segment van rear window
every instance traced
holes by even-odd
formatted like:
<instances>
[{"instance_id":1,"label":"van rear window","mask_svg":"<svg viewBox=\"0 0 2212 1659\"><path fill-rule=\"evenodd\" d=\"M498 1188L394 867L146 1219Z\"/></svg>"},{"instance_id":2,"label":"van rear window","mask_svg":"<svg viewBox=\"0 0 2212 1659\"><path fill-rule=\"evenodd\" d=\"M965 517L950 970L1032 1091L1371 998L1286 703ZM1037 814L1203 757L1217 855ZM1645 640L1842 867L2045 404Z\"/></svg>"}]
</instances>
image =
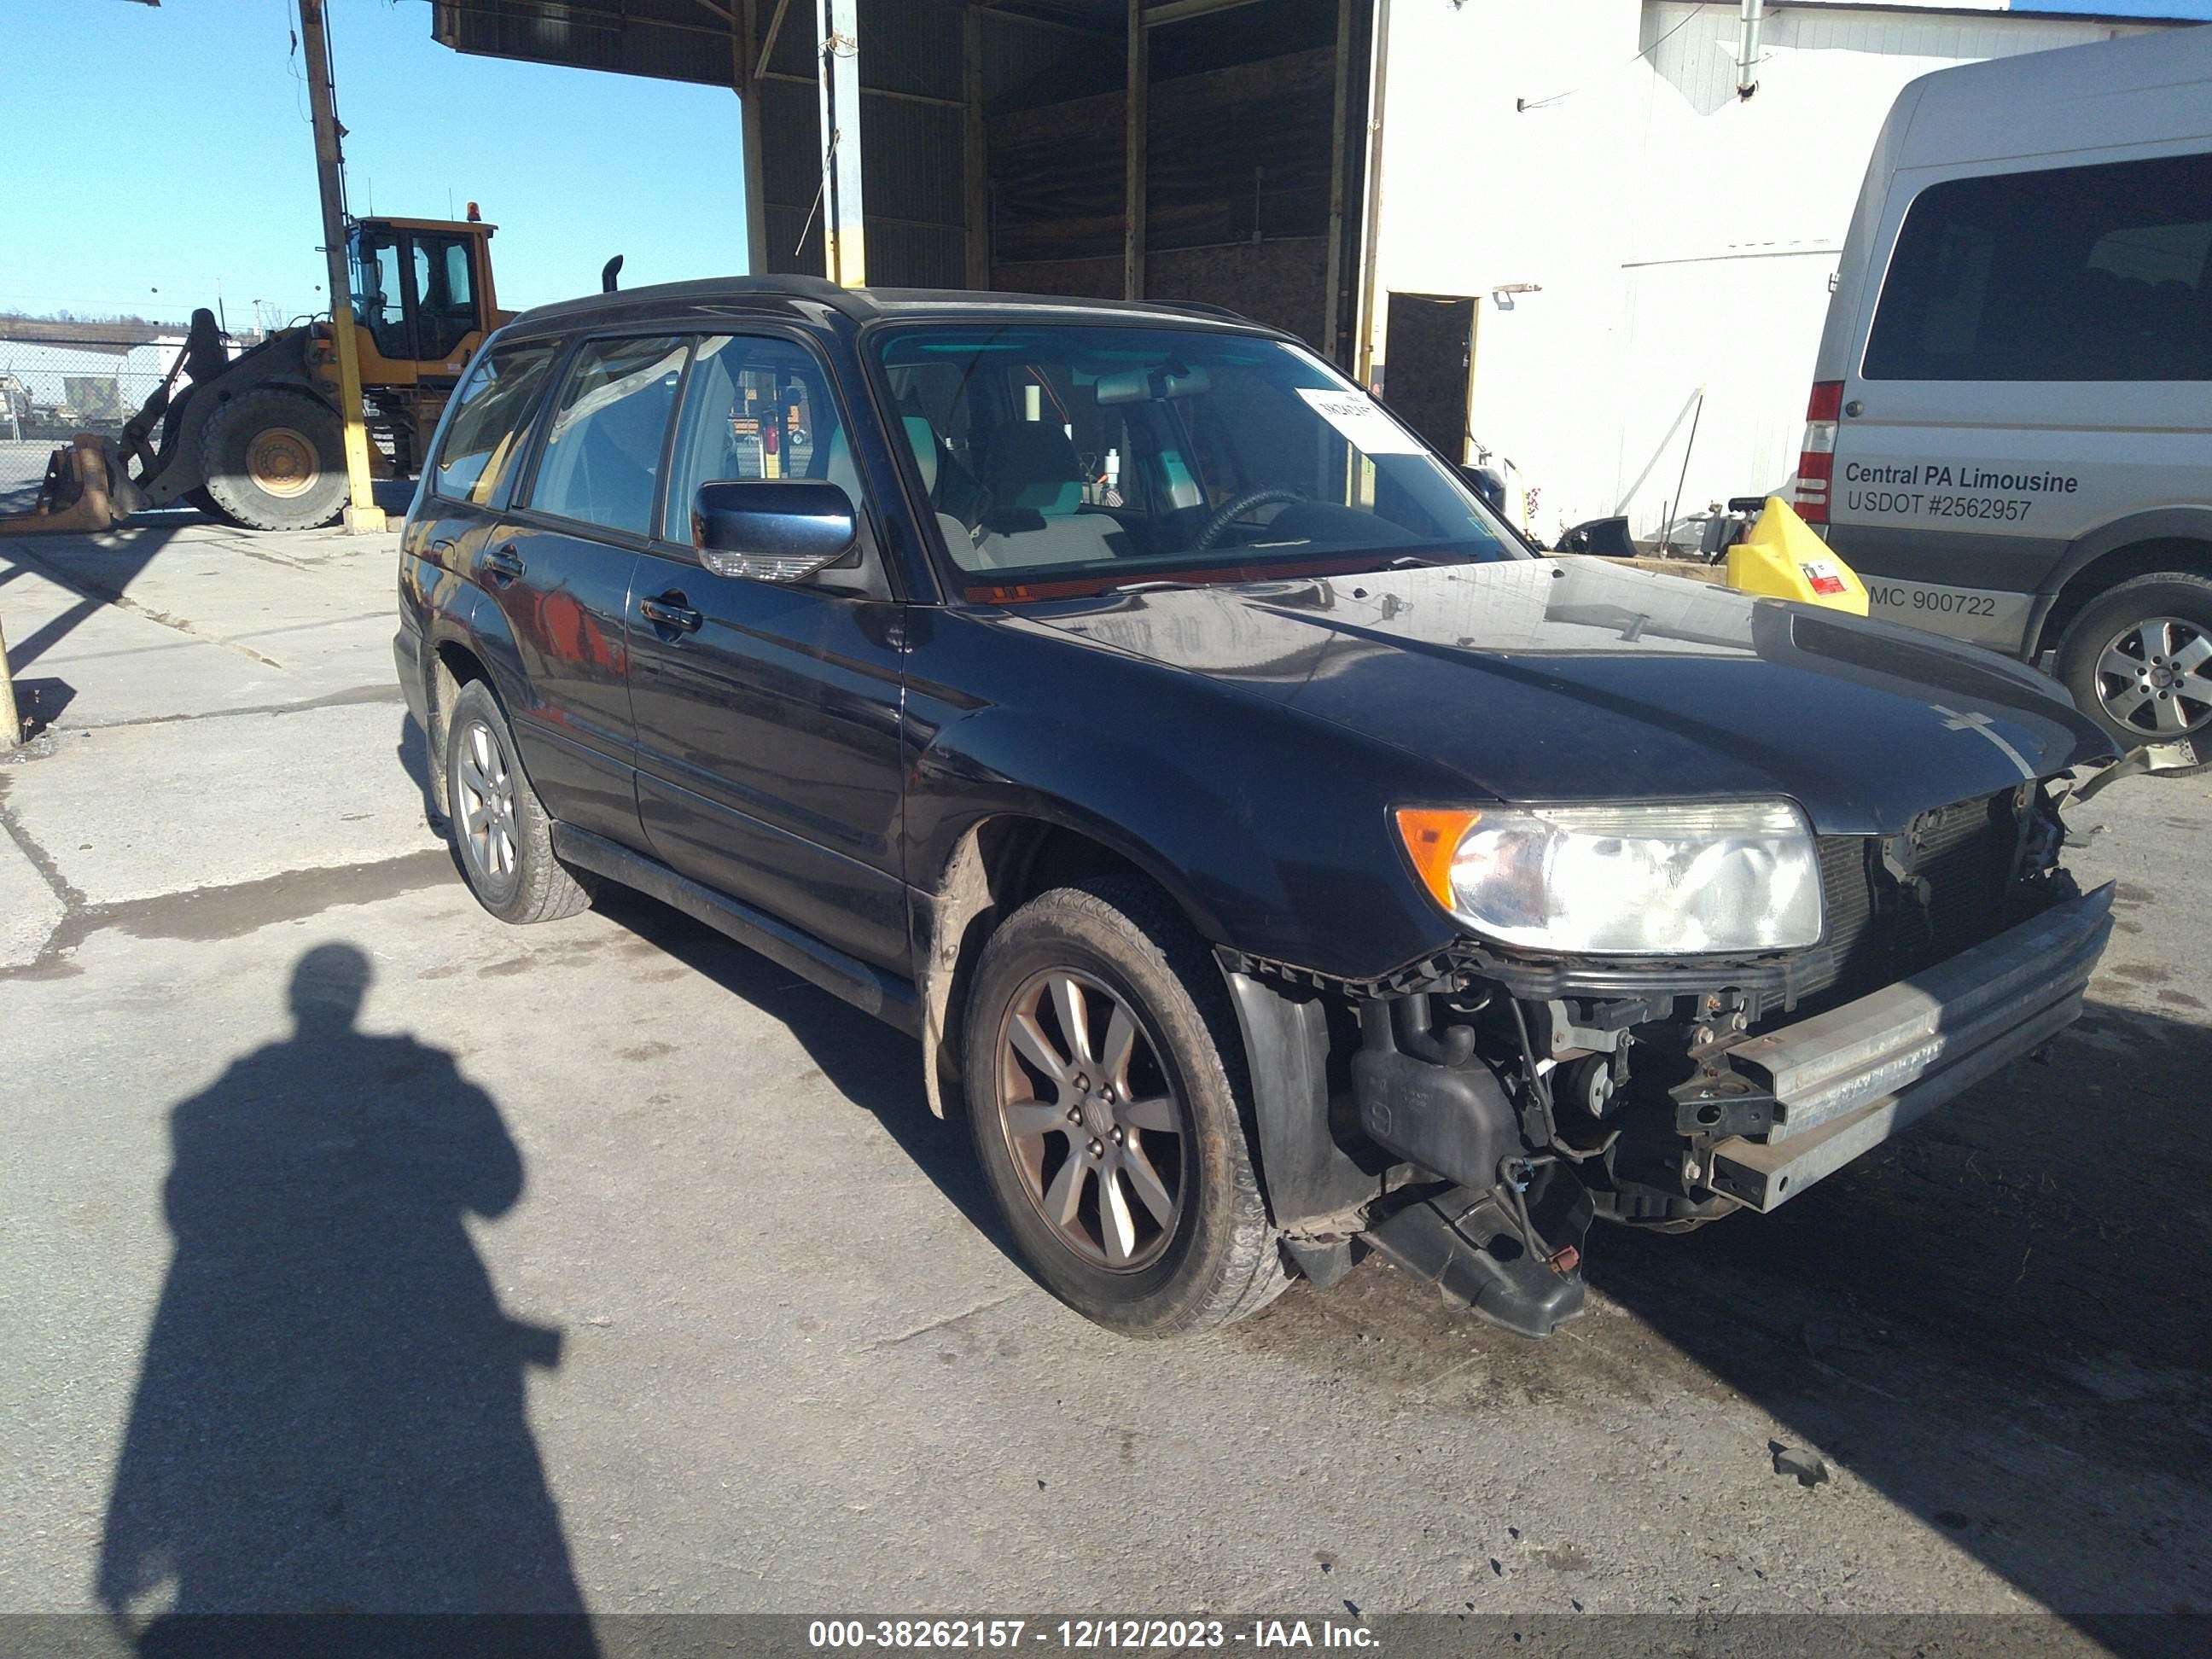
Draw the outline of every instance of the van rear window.
<instances>
[{"instance_id":1,"label":"van rear window","mask_svg":"<svg viewBox=\"0 0 2212 1659\"><path fill-rule=\"evenodd\" d=\"M2044 381L2212 380L2212 154L1959 179L1929 186L1914 199L1899 235L1874 321L1862 372L1866 380Z\"/></svg>"}]
</instances>

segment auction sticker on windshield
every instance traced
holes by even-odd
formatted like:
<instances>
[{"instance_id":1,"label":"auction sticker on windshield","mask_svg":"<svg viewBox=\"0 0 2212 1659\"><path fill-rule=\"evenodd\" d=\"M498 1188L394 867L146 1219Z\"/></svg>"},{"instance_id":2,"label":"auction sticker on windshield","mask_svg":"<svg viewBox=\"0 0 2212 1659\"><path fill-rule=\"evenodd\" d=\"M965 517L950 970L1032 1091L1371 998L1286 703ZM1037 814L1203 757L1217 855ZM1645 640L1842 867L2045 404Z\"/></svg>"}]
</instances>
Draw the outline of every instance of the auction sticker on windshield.
<instances>
[{"instance_id":1,"label":"auction sticker on windshield","mask_svg":"<svg viewBox=\"0 0 2212 1659\"><path fill-rule=\"evenodd\" d=\"M1329 390L1300 387L1297 394L1322 418L1367 456L1422 453L1421 444L1401 426L1381 406L1365 397Z\"/></svg>"}]
</instances>

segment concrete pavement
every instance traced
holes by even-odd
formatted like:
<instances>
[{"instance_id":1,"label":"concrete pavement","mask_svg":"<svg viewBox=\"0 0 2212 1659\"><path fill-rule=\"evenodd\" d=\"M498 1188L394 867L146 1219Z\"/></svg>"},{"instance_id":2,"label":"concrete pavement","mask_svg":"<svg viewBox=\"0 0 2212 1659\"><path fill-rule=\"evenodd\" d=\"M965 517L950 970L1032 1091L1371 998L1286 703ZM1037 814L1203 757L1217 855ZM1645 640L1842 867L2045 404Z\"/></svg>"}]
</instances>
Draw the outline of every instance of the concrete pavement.
<instances>
[{"instance_id":1,"label":"concrete pavement","mask_svg":"<svg viewBox=\"0 0 2212 1659\"><path fill-rule=\"evenodd\" d=\"M472 904L424 817L388 663L392 538L237 536L182 521L86 541L0 544L0 613L53 722L38 752L0 769L0 1069L11 1151L0 1163L1 1608L586 1606L594 1610L1510 1611L2107 1611L2212 1607L2207 1334L2198 1308L2212 1250L2203 1109L2212 1036L2203 857L2212 782L2133 780L2078 814L2084 878L2121 880L2121 927L2084 1019L2045 1066L2021 1065L1772 1218L1737 1218L1689 1237L1594 1237L1592 1315L1545 1345L1487 1329L1375 1262L1327 1293L1304 1285L1223 1336L1164 1348L1116 1341L1039 1291L1006 1252L958 1128L927 1116L912 1044L661 907L618 893L569 921L511 931ZM1833 1478L1811 1488L1776 1470L1777 1447L1821 1455Z\"/></svg>"}]
</instances>

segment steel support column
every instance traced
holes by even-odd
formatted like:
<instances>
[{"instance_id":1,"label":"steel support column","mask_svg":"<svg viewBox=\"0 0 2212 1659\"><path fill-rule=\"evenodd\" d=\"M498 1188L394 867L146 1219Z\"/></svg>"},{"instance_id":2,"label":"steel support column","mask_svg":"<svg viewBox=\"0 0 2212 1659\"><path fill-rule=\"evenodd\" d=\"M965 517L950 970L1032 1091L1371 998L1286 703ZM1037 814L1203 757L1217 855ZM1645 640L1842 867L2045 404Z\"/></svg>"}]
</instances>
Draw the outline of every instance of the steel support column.
<instances>
[{"instance_id":1,"label":"steel support column","mask_svg":"<svg viewBox=\"0 0 2212 1659\"><path fill-rule=\"evenodd\" d=\"M857 0L818 0L820 125L824 156L822 195L825 274L833 281L849 289L866 286L866 276Z\"/></svg>"},{"instance_id":2,"label":"steel support column","mask_svg":"<svg viewBox=\"0 0 2212 1659\"><path fill-rule=\"evenodd\" d=\"M386 530L386 515L374 501L363 411L359 355L351 303L341 148L329 62L324 0L298 0L300 28L312 118L327 268L327 286L339 380L339 405L349 501L343 514L343 526L349 533L374 533Z\"/></svg>"},{"instance_id":3,"label":"steel support column","mask_svg":"<svg viewBox=\"0 0 2212 1659\"><path fill-rule=\"evenodd\" d=\"M1128 0L1125 111L1125 234L1123 259L1124 298L1134 301L1144 297L1146 231L1146 219L1147 163L1146 149L1148 58L1147 26L1143 0Z\"/></svg>"},{"instance_id":4,"label":"steel support column","mask_svg":"<svg viewBox=\"0 0 2212 1659\"><path fill-rule=\"evenodd\" d=\"M1341 363L1345 319L1340 292L1343 282L1344 220L1347 181L1347 148L1352 140L1347 131L1354 0L1339 0L1334 73L1330 185L1325 276L1325 314L1320 336L1326 357Z\"/></svg>"},{"instance_id":5,"label":"steel support column","mask_svg":"<svg viewBox=\"0 0 2212 1659\"><path fill-rule=\"evenodd\" d=\"M736 89L741 100L741 167L743 197L747 236L747 272L757 275L768 270L763 119L759 97L761 71L765 66L765 50L760 46L759 22L760 0L740 0L732 21L738 37L734 42Z\"/></svg>"},{"instance_id":6,"label":"steel support column","mask_svg":"<svg viewBox=\"0 0 2212 1659\"><path fill-rule=\"evenodd\" d=\"M966 283L971 289L983 289L990 286L990 238L987 129L984 107L983 9L972 2L963 8L963 170Z\"/></svg>"},{"instance_id":7,"label":"steel support column","mask_svg":"<svg viewBox=\"0 0 2212 1659\"><path fill-rule=\"evenodd\" d=\"M1382 164L1390 0L1373 0L1366 136L1367 151L1364 176L1364 216L1360 244L1358 301L1352 345L1354 374L1363 386L1371 386L1376 331L1376 272L1382 187Z\"/></svg>"}]
</instances>

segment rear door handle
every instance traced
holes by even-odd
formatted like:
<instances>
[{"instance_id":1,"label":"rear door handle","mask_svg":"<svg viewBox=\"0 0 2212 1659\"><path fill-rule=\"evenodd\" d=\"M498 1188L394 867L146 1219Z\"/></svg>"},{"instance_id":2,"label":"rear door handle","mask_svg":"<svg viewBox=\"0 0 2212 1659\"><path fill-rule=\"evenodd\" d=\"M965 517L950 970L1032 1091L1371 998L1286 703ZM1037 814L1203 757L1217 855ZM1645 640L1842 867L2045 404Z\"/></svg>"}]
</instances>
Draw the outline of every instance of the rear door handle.
<instances>
[{"instance_id":1,"label":"rear door handle","mask_svg":"<svg viewBox=\"0 0 2212 1659\"><path fill-rule=\"evenodd\" d=\"M455 542L451 538L439 538L432 541L429 544L429 550L433 555L441 558L450 555L454 550Z\"/></svg>"},{"instance_id":2,"label":"rear door handle","mask_svg":"<svg viewBox=\"0 0 2212 1659\"><path fill-rule=\"evenodd\" d=\"M702 625L703 617L700 611L689 606L684 595L680 592L670 592L655 599L640 600L640 610L645 617L658 626L688 634L697 631Z\"/></svg>"},{"instance_id":3,"label":"rear door handle","mask_svg":"<svg viewBox=\"0 0 2212 1659\"><path fill-rule=\"evenodd\" d=\"M511 544L506 544L487 554L483 561L483 570L496 585L504 586L520 579L525 573L526 566Z\"/></svg>"}]
</instances>

